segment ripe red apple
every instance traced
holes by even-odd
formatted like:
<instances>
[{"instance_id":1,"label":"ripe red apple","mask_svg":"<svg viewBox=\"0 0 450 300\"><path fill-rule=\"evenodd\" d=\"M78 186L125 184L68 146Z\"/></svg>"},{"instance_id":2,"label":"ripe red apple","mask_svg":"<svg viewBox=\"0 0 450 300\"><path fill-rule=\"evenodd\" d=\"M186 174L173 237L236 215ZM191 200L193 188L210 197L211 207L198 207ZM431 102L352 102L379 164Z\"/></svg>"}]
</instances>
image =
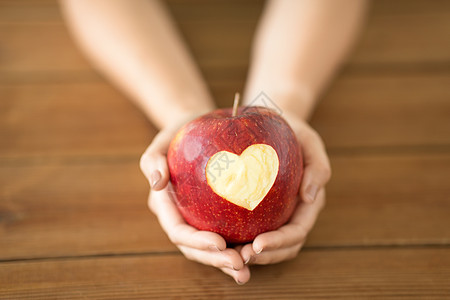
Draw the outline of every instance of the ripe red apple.
<instances>
[{"instance_id":1,"label":"ripe red apple","mask_svg":"<svg viewBox=\"0 0 450 300\"><path fill-rule=\"evenodd\" d=\"M181 214L189 224L200 230L205 230L218 233L229 243L243 243L252 241L258 234L268 231L275 230L287 222L295 209L303 168L301 151L294 133L284 119L272 110L264 107L240 107L234 117L231 109L220 109L193 120L180 129L170 145L168 153L168 163L173 187L176 195L175 200Z\"/></svg>"}]
</instances>

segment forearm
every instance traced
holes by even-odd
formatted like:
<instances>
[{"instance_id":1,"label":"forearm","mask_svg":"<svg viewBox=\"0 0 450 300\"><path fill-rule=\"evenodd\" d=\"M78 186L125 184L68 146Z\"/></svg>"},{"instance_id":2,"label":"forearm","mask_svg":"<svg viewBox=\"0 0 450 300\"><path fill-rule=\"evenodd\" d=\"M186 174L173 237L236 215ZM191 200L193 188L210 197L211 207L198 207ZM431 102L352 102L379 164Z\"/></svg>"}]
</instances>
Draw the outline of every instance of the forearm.
<instances>
[{"instance_id":1,"label":"forearm","mask_svg":"<svg viewBox=\"0 0 450 300\"><path fill-rule=\"evenodd\" d=\"M205 112L214 108L214 104L199 71L182 42L166 11L159 1L135 0L131 1L123 0L60 0L69 25L83 50L98 69L130 96L151 120L160 128L170 125L174 120L178 120L196 112Z\"/></svg>"},{"instance_id":2,"label":"forearm","mask_svg":"<svg viewBox=\"0 0 450 300\"><path fill-rule=\"evenodd\" d=\"M249 103L262 91L272 98L283 111L307 119L310 115L319 96L334 73L345 57L356 36L365 12L367 0L310 0L298 1L284 0L273 0L268 2L254 42L250 71L244 98L245 103Z\"/></svg>"}]
</instances>

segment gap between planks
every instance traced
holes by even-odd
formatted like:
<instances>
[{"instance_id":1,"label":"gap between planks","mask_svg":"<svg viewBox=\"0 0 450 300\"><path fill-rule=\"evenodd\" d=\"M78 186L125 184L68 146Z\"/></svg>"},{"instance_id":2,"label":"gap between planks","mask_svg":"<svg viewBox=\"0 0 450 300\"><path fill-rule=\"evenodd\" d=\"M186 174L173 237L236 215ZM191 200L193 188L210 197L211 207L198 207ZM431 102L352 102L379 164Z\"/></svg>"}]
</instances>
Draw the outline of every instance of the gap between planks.
<instances>
[{"instance_id":1,"label":"gap between planks","mask_svg":"<svg viewBox=\"0 0 450 300\"><path fill-rule=\"evenodd\" d=\"M0 264L8 263L25 262L55 261L72 260L78 260L102 258L123 257L140 257L163 256L182 256L182 252L176 251L159 251L137 252L109 253L82 255L55 256L41 257L30 257L7 259L0 259ZM420 244L389 244L367 245L340 245L332 246L334 245L322 246L306 246L302 248L300 252L311 251L334 251L357 250L367 250L388 249L392 250L399 249L397 250L414 249L450 249L450 243L422 243Z\"/></svg>"},{"instance_id":2,"label":"gap between planks","mask_svg":"<svg viewBox=\"0 0 450 300\"><path fill-rule=\"evenodd\" d=\"M134 153L136 154L102 155L60 155L38 156L30 156L26 155L18 156L0 156L0 166L15 166L58 165L82 165L95 163L101 165L135 162L138 166L140 157L143 153ZM353 157L376 156L388 156L397 155L401 156L408 155L447 154L450 153L450 144L434 144L432 145L398 145L376 146L337 147L331 147L327 148L327 152L331 159L335 158L353 156Z\"/></svg>"}]
</instances>

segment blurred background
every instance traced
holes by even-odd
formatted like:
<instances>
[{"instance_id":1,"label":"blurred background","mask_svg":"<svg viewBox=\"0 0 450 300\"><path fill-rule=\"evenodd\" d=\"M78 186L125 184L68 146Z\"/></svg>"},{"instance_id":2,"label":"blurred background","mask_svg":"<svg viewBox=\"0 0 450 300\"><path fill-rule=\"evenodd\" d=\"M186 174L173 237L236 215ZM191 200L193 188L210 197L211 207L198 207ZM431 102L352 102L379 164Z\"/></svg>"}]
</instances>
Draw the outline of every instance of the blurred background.
<instances>
[{"instance_id":1,"label":"blurred background","mask_svg":"<svg viewBox=\"0 0 450 300\"><path fill-rule=\"evenodd\" d=\"M0 0L0 295L19 296L24 292L63 295L78 291L67 283L75 284L86 295L115 293L123 287L129 294L156 293L169 282L178 281L198 292L210 291L212 295L229 295L236 288L220 272L186 261L169 241L146 206L148 184L139 170L138 159L157 131L127 98L94 71L75 45L65 25L57 2L50 0ZM259 270L248 286L249 293L257 293L259 285L271 286L281 280L293 283L286 290L324 296L332 279L350 292L362 286L376 290L388 284L394 294L414 283L420 296L434 291L449 292L443 274L450 274L450 260L443 255L450 245L450 0L377 0L372 3L367 23L352 54L324 96L313 117L312 124L324 138L332 163L334 176L328 187L328 202L300 257L291 263L299 268L287 268L288 263ZM245 1L169 0L167 4L203 73L219 106L230 106L235 91L242 91L247 70L251 39L265 1L249 0ZM373 267L375 281L360 275L357 269L348 269L338 262L354 260L362 266ZM160 270L159 277L149 274L145 266L157 266L163 261L173 272ZM298 281L305 276L296 269L315 271L309 277L312 288L306 288ZM309 256L319 261L326 259L324 265L303 264ZM318 276L332 269L336 271L335 277ZM341 247L350 249L348 256L341 252L332 252ZM353 276L362 278L361 282L345 283ZM408 272L419 275L400 280ZM387 271L400 276L382 277ZM361 253L356 250L365 247L371 251ZM390 247L399 247L398 252L389 252ZM87 284L89 277L97 287Z\"/></svg>"}]
</instances>

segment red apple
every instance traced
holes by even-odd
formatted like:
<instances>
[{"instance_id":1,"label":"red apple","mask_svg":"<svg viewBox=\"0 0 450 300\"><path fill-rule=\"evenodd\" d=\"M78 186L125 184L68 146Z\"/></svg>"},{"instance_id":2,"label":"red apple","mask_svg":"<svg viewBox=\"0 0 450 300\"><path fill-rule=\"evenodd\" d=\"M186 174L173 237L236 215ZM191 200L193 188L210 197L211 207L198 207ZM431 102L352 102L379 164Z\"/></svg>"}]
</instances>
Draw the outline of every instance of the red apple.
<instances>
[{"instance_id":1,"label":"red apple","mask_svg":"<svg viewBox=\"0 0 450 300\"><path fill-rule=\"evenodd\" d=\"M200 230L205 230L218 233L229 243L243 243L252 241L258 234L268 231L275 230L287 222L295 209L303 168L301 151L297 140L292 130L283 118L270 109L261 107L241 107L233 118L231 109L220 109L193 120L180 129L170 145L168 153L168 162L172 183L176 197L175 201L181 214L189 224Z\"/></svg>"}]
</instances>

